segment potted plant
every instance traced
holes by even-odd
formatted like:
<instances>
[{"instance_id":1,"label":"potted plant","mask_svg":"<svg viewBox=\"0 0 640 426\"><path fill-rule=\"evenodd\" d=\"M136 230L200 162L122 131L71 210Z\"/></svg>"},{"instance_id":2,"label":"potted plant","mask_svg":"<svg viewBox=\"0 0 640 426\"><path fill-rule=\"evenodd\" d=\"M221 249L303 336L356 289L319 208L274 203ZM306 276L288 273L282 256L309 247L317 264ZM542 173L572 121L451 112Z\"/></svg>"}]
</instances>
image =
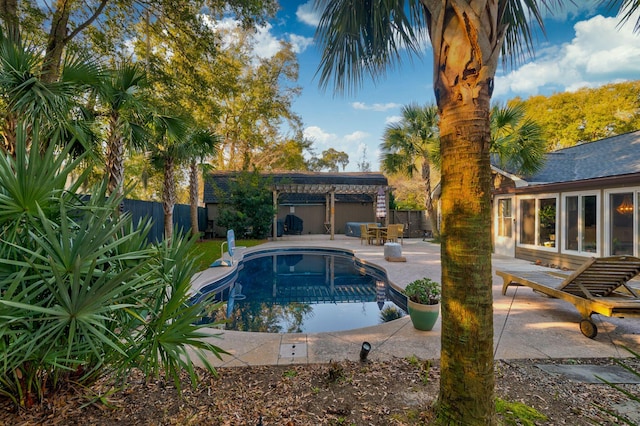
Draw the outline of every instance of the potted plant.
<instances>
[{"instance_id":1,"label":"potted plant","mask_svg":"<svg viewBox=\"0 0 640 426\"><path fill-rule=\"evenodd\" d=\"M439 305L441 294L441 289L440 284L426 277L414 281L408 284L404 290L404 293L407 297L407 305L409 314L413 324L416 329L428 331L432 329L439 315Z\"/></svg>"}]
</instances>

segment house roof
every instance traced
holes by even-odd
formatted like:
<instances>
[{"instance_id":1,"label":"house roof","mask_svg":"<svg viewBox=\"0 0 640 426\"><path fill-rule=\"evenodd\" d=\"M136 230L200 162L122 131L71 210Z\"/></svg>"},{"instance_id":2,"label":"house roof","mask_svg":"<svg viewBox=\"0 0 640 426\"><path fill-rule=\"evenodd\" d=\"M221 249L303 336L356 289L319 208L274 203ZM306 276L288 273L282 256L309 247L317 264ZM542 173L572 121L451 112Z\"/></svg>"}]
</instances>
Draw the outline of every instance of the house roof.
<instances>
[{"instance_id":1,"label":"house roof","mask_svg":"<svg viewBox=\"0 0 640 426\"><path fill-rule=\"evenodd\" d=\"M336 196L336 200L344 202L371 202L372 198L370 194L377 192L378 188L387 189L388 181L384 174L371 172L336 173L328 172L282 172L265 174L272 180L274 187L282 194L280 202L307 203L324 203L325 199L324 195L334 189ZM215 187L224 192L228 189L228 183L238 172L214 172L206 179L204 187L204 203L218 203Z\"/></svg>"},{"instance_id":2,"label":"house roof","mask_svg":"<svg viewBox=\"0 0 640 426\"><path fill-rule=\"evenodd\" d=\"M572 182L599 178L619 176L640 173L640 130L629 133L619 135L558 150L547 154L545 165L539 172L532 176L524 178L528 185L535 185L551 183Z\"/></svg>"}]
</instances>

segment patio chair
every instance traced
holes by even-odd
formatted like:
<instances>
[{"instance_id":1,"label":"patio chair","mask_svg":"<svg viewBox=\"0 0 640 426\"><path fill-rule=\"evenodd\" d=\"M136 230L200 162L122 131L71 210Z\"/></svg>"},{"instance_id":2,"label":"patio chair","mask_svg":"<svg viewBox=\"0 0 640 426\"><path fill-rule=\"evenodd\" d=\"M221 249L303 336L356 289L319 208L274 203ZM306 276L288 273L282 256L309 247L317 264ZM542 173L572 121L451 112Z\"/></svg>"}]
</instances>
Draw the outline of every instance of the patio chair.
<instances>
[{"instance_id":1,"label":"patio chair","mask_svg":"<svg viewBox=\"0 0 640 426\"><path fill-rule=\"evenodd\" d=\"M398 237L398 239L402 245L403 243L404 225L405 224L400 223L395 225L397 229Z\"/></svg>"},{"instance_id":2,"label":"patio chair","mask_svg":"<svg viewBox=\"0 0 640 426\"><path fill-rule=\"evenodd\" d=\"M587 337L595 338L597 334L597 328L591 319L591 315L595 313L611 317L640 317L640 299L638 291L627 284L630 280L640 274L640 258L629 256L615 256L602 258L592 258L570 275L565 277L550 274L543 271L495 271L504 281L501 294L505 295L509 285L526 286L542 294L567 301L574 305L583 318L580 323L581 332Z\"/></svg>"},{"instance_id":3,"label":"patio chair","mask_svg":"<svg viewBox=\"0 0 640 426\"><path fill-rule=\"evenodd\" d=\"M360 224L360 236L361 246L363 241L367 241L367 244L371 244L372 237L370 235L366 224Z\"/></svg>"},{"instance_id":4,"label":"patio chair","mask_svg":"<svg viewBox=\"0 0 640 426\"><path fill-rule=\"evenodd\" d=\"M388 225L386 235L386 241L391 242L398 242L399 235L398 228L395 224L391 225Z\"/></svg>"}]
</instances>

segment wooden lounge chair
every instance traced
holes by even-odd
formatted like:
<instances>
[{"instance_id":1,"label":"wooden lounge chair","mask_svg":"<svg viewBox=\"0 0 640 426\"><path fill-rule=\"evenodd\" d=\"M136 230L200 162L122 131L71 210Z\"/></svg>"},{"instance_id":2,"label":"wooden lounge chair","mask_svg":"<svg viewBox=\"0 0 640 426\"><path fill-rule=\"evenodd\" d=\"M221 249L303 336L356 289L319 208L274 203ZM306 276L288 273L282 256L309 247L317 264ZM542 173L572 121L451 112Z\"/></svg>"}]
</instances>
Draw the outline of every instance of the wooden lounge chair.
<instances>
[{"instance_id":1,"label":"wooden lounge chair","mask_svg":"<svg viewBox=\"0 0 640 426\"><path fill-rule=\"evenodd\" d=\"M530 287L535 291L551 297L560 299L573 303L583 318L580 323L581 332L587 337L594 338L597 334L597 328L591 319L591 315L595 313L611 317L640 317L640 302L639 291L629 286L628 281L640 274L640 258L629 256L616 256L603 258L592 258L570 275L565 278L539 271L495 271L504 281L501 294L505 295L509 286L513 285Z\"/></svg>"}]
</instances>

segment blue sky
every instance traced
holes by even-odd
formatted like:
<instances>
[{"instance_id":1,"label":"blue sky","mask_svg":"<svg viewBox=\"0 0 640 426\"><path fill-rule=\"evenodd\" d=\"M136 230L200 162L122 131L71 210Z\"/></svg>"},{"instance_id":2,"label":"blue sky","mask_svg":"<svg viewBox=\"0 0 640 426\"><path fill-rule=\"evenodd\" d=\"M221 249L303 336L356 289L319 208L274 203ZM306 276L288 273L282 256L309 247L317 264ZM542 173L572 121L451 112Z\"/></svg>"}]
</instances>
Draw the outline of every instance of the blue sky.
<instances>
[{"instance_id":1,"label":"blue sky","mask_svg":"<svg viewBox=\"0 0 640 426\"><path fill-rule=\"evenodd\" d=\"M379 170L379 146L385 127L399 118L403 105L433 103L431 47L427 45L422 56L402 63L376 84L368 81L354 94L335 96L329 87L326 92L319 89L316 74L320 59L320 48L314 45L313 38L320 13L312 8L315 1L299 2L283 0L277 17L264 27L258 29L255 38L256 55L269 56L279 48L278 40L285 40L291 43L297 53L300 70L297 84L302 87L302 93L295 102L293 108L303 119L305 136L312 141L317 155L330 147L348 153L350 162L345 171L356 171L365 151L373 172ZM638 18L623 26L618 25L620 20L604 8L596 8L598 0L580 0L549 16L545 21L547 36L538 34L535 58L526 61L511 69L498 68L492 102L503 102L517 96L525 99L533 95L576 90L585 87L595 87L609 83L640 79L640 34L633 34L633 24Z\"/></svg>"}]
</instances>

